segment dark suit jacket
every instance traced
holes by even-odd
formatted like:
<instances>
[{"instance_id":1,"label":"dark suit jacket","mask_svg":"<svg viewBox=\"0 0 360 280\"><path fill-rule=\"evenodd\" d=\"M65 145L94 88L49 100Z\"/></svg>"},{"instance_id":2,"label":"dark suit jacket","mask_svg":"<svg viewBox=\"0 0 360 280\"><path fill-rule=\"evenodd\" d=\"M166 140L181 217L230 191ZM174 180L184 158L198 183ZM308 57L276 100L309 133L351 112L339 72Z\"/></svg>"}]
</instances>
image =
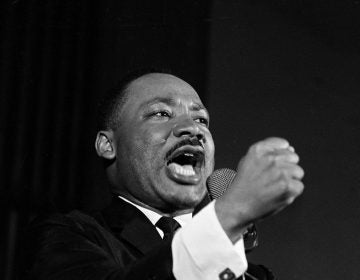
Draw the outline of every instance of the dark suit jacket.
<instances>
[{"instance_id":1,"label":"dark suit jacket","mask_svg":"<svg viewBox=\"0 0 360 280\"><path fill-rule=\"evenodd\" d=\"M30 231L31 247L28 251L34 254L29 257L32 263L28 272L29 279L59 280L82 279L96 280L129 279L174 279L172 272L171 240L163 241L154 227L144 214L136 208L116 197L110 206L101 212L89 215L78 211L73 211L66 215L56 215L34 224ZM273 279L271 273L263 267L249 264L249 271L259 279Z\"/></svg>"}]
</instances>

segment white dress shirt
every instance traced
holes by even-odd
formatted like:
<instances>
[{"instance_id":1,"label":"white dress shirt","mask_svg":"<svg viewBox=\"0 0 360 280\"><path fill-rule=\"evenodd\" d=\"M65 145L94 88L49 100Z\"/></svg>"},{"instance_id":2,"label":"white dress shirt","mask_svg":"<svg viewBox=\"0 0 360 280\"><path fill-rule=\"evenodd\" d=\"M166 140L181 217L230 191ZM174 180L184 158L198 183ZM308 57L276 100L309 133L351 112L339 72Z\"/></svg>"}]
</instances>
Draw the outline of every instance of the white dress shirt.
<instances>
[{"instance_id":1,"label":"white dress shirt","mask_svg":"<svg viewBox=\"0 0 360 280\"><path fill-rule=\"evenodd\" d=\"M175 278L179 280L212 280L219 279L219 275L227 269L234 273L236 277L241 276L247 269L248 264L246 259L243 238L233 244L230 240L221 226L219 221L216 215L214 205L216 201L212 201L197 214L193 218L191 213L174 217L174 219L182 226L176 233L172 241L173 271ZM122 199L136 207L155 225L157 221L161 218L161 215L153 211L138 205L120 196L118 196ZM161 237L164 235L162 231L156 227Z\"/></svg>"}]
</instances>

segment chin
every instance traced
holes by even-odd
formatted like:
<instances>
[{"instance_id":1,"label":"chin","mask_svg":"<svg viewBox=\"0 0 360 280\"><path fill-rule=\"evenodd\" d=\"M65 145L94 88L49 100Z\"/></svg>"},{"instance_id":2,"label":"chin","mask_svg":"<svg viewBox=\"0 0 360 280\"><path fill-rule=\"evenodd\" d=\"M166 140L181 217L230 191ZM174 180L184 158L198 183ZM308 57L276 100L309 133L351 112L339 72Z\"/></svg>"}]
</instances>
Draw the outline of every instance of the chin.
<instances>
[{"instance_id":1,"label":"chin","mask_svg":"<svg viewBox=\"0 0 360 280\"><path fill-rule=\"evenodd\" d=\"M159 197L163 197L159 202L168 210L174 211L192 209L198 205L203 199L207 192L206 188L206 184L202 178L199 183L193 184L185 183L181 181L176 181L169 177L166 172L160 174L161 181L157 181L156 186L163 186L157 188Z\"/></svg>"},{"instance_id":2,"label":"chin","mask_svg":"<svg viewBox=\"0 0 360 280\"><path fill-rule=\"evenodd\" d=\"M206 194L206 188L203 188L198 186L188 192L182 192L179 194L173 197L172 202L173 205L180 210L191 209L195 208L203 199Z\"/></svg>"}]
</instances>

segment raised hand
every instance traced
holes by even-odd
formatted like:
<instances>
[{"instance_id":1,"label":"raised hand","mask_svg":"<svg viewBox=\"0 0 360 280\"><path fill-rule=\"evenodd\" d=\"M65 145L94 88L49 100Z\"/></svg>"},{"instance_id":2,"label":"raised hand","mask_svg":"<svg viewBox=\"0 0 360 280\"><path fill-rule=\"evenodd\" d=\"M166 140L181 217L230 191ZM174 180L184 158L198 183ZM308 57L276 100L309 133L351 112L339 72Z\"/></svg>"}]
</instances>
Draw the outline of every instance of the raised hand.
<instances>
[{"instance_id":1,"label":"raised hand","mask_svg":"<svg viewBox=\"0 0 360 280\"><path fill-rule=\"evenodd\" d=\"M216 213L223 228L233 242L236 242L241 236L244 229L248 224L273 214L284 208L293 202L295 198L302 193L304 186L301 180L304 175L303 169L298 165L299 157L295 152L294 148L285 140L280 138L268 138L251 146L248 152L238 165L237 170L237 174L232 183L222 197L217 200L215 204Z\"/></svg>"}]
</instances>

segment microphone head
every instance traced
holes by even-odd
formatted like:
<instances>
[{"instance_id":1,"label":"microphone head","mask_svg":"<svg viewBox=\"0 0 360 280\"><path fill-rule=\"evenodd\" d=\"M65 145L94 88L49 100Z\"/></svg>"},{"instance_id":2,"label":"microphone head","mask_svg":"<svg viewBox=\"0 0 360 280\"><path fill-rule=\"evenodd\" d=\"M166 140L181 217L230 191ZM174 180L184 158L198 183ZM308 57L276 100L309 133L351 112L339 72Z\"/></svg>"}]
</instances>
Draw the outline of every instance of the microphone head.
<instances>
[{"instance_id":1,"label":"microphone head","mask_svg":"<svg viewBox=\"0 0 360 280\"><path fill-rule=\"evenodd\" d=\"M217 199L221 197L227 189L234 179L236 175L236 171L227 168L223 168L214 171L207 179L207 186L209 195L211 200ZM253 223L248 226L244 234L244 238L245 252L249 252L258 246L258 236L256 227Z\"/></svg>"},{"instance_id":2,"label":"microphone head","mask_svg":"<svg viewBox=\"0 0 360 280\"><path fill-rule=\"evenodd\" d=\"M207 182L207 186L208 190L211 200L217 199L217 198L221 197L228 187L232 182L236 174L237 173L233 170L228 168L221 168L223 169L218 169L216 170L208 177Z\"/></svg>"}]
</instances>

